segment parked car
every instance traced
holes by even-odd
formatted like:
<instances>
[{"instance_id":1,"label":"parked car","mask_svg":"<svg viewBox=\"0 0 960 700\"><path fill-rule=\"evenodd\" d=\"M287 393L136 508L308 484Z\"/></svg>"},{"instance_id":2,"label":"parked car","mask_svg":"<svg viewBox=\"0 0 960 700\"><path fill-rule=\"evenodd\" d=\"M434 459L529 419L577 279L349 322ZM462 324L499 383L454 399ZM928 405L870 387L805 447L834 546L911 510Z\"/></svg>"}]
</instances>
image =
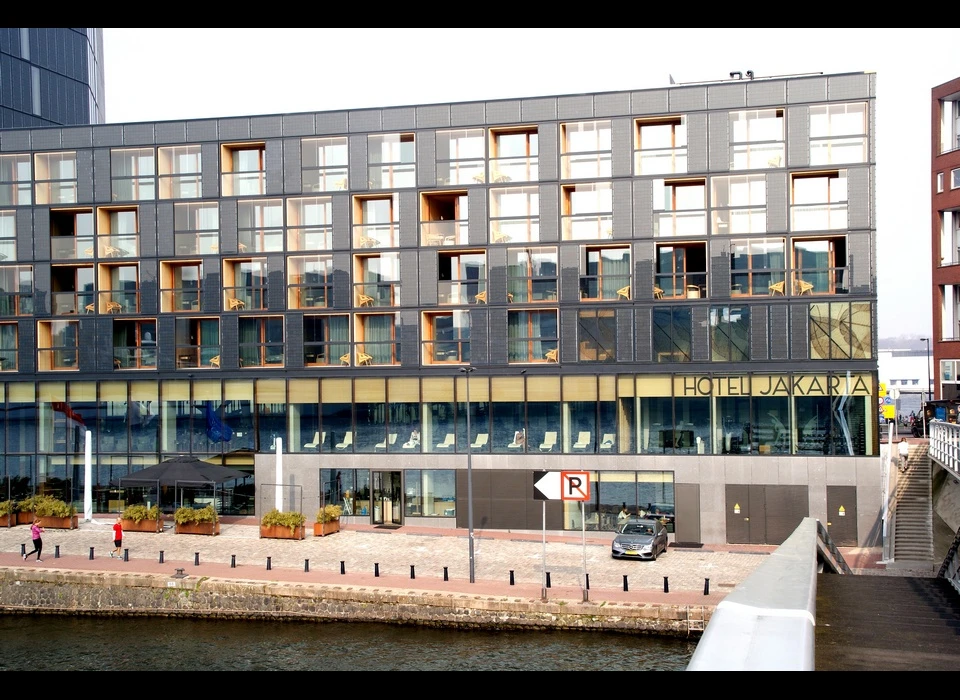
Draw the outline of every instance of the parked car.
<instances>
[{"instance_id":1,"label":"parked car","mask_svg":"<svg viewBox=\"0 0 960 700\"><path fill-rule=\"evenodd\" d=\"M656 520L631 518L618 527L611 546L611 554L613 558L627 558L656 560L659 554L666 552L668 544L667 530L662 523Z\"/></svg>"}]
</instances>

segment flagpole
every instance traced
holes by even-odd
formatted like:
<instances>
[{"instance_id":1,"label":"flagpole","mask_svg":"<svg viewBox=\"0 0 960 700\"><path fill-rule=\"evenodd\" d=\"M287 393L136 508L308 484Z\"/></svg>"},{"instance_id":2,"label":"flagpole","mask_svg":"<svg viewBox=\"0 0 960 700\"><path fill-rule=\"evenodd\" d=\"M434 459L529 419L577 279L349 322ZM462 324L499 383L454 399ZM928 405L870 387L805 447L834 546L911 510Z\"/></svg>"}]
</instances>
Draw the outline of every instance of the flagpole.
<instances>
[{"instance_id":1,"label":"flagpole","mask_svg":"<svg viewBox=\"0 0 960 700\"><path fill-rule=\"evenodd\" d=\"M85 430L84 462L84 522L92 522L92 435L90 430Z\"/></svg>"},{"instance_id":2,"label":"flagpole","mask_svg":"<svg viewBox=\"0 0 960 700\"><path fill-rule=\"evenodd\" d=\"M282 477L282 438L278 437L276 439L276 490L275 507L277 511L283 511Z\"/></svg>"}]
</instances>

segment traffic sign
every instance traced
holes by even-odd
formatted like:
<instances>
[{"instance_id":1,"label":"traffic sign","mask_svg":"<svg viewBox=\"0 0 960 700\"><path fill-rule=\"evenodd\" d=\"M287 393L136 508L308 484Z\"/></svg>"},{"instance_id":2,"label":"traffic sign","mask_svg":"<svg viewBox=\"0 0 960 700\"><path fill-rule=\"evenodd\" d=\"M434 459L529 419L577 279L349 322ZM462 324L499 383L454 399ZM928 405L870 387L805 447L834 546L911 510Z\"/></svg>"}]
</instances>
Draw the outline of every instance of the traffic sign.
<instances>
[{"instance_id":1,"label":"traffic sign","mask_svg":"<svg viewBox=\"0 0 960 700\"><path fill-rule=\"evenodd\" d=\"M588 501L590 497L590 473L585 471L563 471L561 472L533 472L533 478L534 496L536 500Z\"/></svg>"}]
</instances>

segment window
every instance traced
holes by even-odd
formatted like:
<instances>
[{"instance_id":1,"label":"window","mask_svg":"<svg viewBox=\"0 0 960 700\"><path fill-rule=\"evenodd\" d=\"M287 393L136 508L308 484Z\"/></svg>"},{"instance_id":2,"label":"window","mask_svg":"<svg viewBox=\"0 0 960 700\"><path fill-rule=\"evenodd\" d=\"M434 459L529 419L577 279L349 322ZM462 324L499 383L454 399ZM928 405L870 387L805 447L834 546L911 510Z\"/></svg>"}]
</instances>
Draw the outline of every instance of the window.
<instances>
[{"instance_id":1,"label":"window","mask_svg":"<svg viewBox=\"0 0 960 700\"><path fill-rule=\"evenodd\" d=\"M346 190L348 186L348 150L346 137L332 137L328 138L306 138L301 140L302 160L302 188L304 192L327 192L337 190Z\"/></svg>"},{"instance_id":2,"label":"window","mask_svg":"<svg viewBox=\"0 0 960 700\"><path fill-rule=\"evenodd\" d=\"M653 322L652 333L654 360L658 363L691 362L691 307L660 307L653 308Z\"/></svg>"},{"instance_id":3,"label":"window","mask_svg":"<svg viewBox=\"0 0 960 700\"><path fill-rule=\"evenodd\" d=\"M215 253L219 252L219 211L217 202L204 202L200 203L174 203L174 242L177 256Z\"/></svg>"},{"instance_id":4,"label":"window","mask_svg":"<svg viewBox=\"0 0 960 700\"><path fill-rule=\"evenodd\" d=\"M941 173L937 173L936 188L937 186L937 193L942 193L944 190L944 173L940 172Z\"/></svg>"},{"instance_id":5,"label":"window","mask_svg":"<svg viewBox=\"0 0 960 700\"><path fill-rule=\"evenodd\" d=\"M313 256L292 257L288 258L288 295L287 304L289 309L327 307L332 306L332 291L333 263L331 255L317 255Z\"/></svg>"},{"instance_id":6,"label":"window","mask_svg":"<svg viewBox=\"0 0 960 700\"><path fill-rule=\"evenodd\" d=\"M136 257L139 253L139 233L138 212L136 208L115 209L111 208L98 208L97 213L97 236L99 256L103 258Z\"/></svg>"},{"instance_id":7,"label":"window","mask_svg":"<svg viewBox=\"0 0 960 700\"><path fill-rule=\"evenodd\" d=\"M795 174L792 179L791 227L793 231L843 229L847 228L847 184L845 171L835 171L828 173Z\"/></svg>"},{"instance_id":8,"label":"window","mask_svg":"<svg viewBox=\"0 0 960 700\"><path fill-rule=\"evenodd\" d=\"M634 163L635 175L645 175L687 172L687 138L685 117L680 116L649 120L640 120L636 122Z\"/></svg>"},{"instance_id":9,"label":"window","mask_svg":"<svg viewBox=\"0 0 960 700\"><path fill-rule=\"evenodd\" d=\"M158 148L159 181L159 199L199 199L202 195L202 154L200 145L185 145L181 146L163 147Z\"/></svg>"},{"instance_id":10,"label":"window","mask_svg":"<svg viewBox=\"0 0 960 700\"><path fill-rule=\"evenodd\" d=\"M53 265L51 269L51 310L54 315L61 315L83 313L93 313L97 310L94 289L94 269L92 265Z\"/></svg>"},{"instance_id":11,"label":"window","mask_svg":"<svg viewBox=\"0 0 960 700\"><path fill-rule=\"evenodd\" d=\"M719 176L711 178L712 226L712 234L754 234L766 232L766 179L764 175Z\"/></svg>"},{"instance_id":12,"label":"window","mask_svg":"<svg viewBox=\"0 0 960 700\"><path fill-rule=\"evenodd\" d=\"M764 168L778 168L784 166L784 111L780 109L738 111L730 113L730 170L738 170Z\"/></svg>"},{"instance_id":13,"label":"window","mask_svg":"<svg viewBox=\"0 0 960 700\"><path fill-rule=\"evenodd\" d=\"M951 170L951 189L955 189L960 188L960 168Z\"/></svg>"},{"instance_id":14,"label":"window","mask_svg":"<svg viewBox=\"0 0 960 700\"><path fill-rule=\"evenodd\" d=\"M778 284L784 286L786 266L785 246L784 239L761 239L735 240L731 242L731 295L770 295Z\"/></svg>"},{"instance_id":15,"label":"window","mask_svg":"<svg viewBox=\"0 0 960 700\"><path fill-rule=\"evenodd\" d=\"M558 285L558 252L556 247L546 247L542 248L512 248L507 250L507 288L512 297L512 303L557 301Z\"/></svg>"},{"instance_id":16,"label":"window","mask_svg":"<svg viewBox=\"0 0 960 700\"><path fill-rule=\"evenodd\" d=\"M810 166L837 164L867 162L867 107L866 103L815 105L810 107Z\"/></svg>"},{"instance_id":17,"label":"window","mask_svg":"<svg viewBox=\"0 0 960 700\"><path fill-rule=\"evenodd\" d=\"M283 366L283 356L284 338L282 317L263 317L243 316L238 319L239 343L239 354L241 367L252 367Z\"/></svg>"},{"instance_id":18,"label":"window","mask_svg":"<svg viewBox=\"0 0 960 700\"><path fill-rule=\"evenodd\" d=\"M308 366L341 365L345 363L340 359L346 357L346 364L350 364L350 350L349 315L305 315L303 321L303 340L304 364Z\"/></svg>"},{"instance_id":19,"label":"window","mask_svg":"<svg viewBox=\"0 0 960 700\"><path fill-rule=\"evenodd\" d=\"M354 283L354 299L356 306L360 307L400 305L400 290L399 253L386 253L371 255L355 255L355 279L360 281Z\"/></svg>"},{"instance_id":20,"label":"window","mask_svg":"<svg viewBox=\"0 0 960 700\"><path fill-rule=\"evenodd\" d=\"M482 252L460 251L456 252L441 252L438 256L438 304L466 304L473 303L486 298L477 296L486 293L486 254Z\"/></svg>"},{"instance_id":21,"label":"window","mask_svg":"<svg viewBox=\"0 0 960 700\"><path fill-rule=\"evenodd\" d=\"M535 127L521 127L516 129L491 131L491 149L489 182L493 183L538 181L539 177L538 172L538 133Z\"/></svg>"},{"instance_id":22,"label":"window","mask_svg":"<svg viewBox=\"0 0 960 700\"><path fill-rule=\"evenodd\" d=\"M35 155L35 172L36 204L40 205L49 204L75 204L77 200L77 165L75 152L62 152L60 153L43 153Z\"/></svg>"},{"instance_id":23,"label":"window","mask_svg":"<svg viewBox=\"0 0 960 700\"><path fill-rule=\"evenodd\" d=\"M356 365L399 365L401 361L400 329L398 316L394 314L364 314L356 315L356 343L354 360Z\"/></svg>"},{"instance_id":24,"label":"window","mask_svg":"<svg viewBox=\"0 0 960 700\"><path fill-rule=\"evenodd\" d=\"M288 251L319 251L332 249L333 224L332 219L332 201L330 197L305 197L287 199L287 241Z\"/></svg>"},{"instance_id":25,"label":"window","mask_svg":"<svg viewBox=\"0 0 960 700\"><path fill-rule=\"evenodd\" d=\"M161 312L200 311L200 304L201 285L203 278L203 272L202 261L186 261L182 262L160 262L160 284Z\"/></svg>"},{"instance_id":26,"label":"window","mask_svg":"<svg viewBox=\"0 0 960 700\"><path fill-rule=\"evenodd\" d=\"M556 308L546 310L508 311L508 361L512 363L525 362L546 362L551 361L550 352L555 359L558 346L558 318Z\"/></svg>"},{"instance_id":27,"label":"window","mask_svg":"<svg viewBox=\"0 0 960 700\"><path fill-rule=\"evenodd\" d=\"M416 154L414 134L384 134L368 136L368 184L371 189L411 188L416 186Z\"/></svg>"},{"instance_id":28,"label":"window","mask_svg":"<svg viewBox=\"0 0 960 700\"><path fill-rule=\"evenodd\" d=\"M18 371L18 330L17 323L0 323L0 371Z\"/></svg>"},{"instance_id":29,"label":"window","mask_svg":"<svg viewBox=\"0 0 960 700\"><path fill-rule=\"evenodd\" d=\"M283 203L281 199L242 201L238 203L238 249L240 253L249 252L278 252L283 250Z\"/></svg>"},{"instance_id":30,"label":"window","mask_svg":"<svg viewBox=\"0 0 960 700\"><path fill-rule=\"evenodd\" d=\"M424 313L423 338L424 338L422 360L423 364L451 363L470 363L470 315L469 311L451 311L440 313Z\"/></svg>"},{"instance_id":31,"label":"window","mask_svg":"<svg viewBox=\"0 0 960 700\"><path fill-rule=\"evenodd\" d=\"M616 314L615 310L610 309L580 310L578 316L578 360L582 362L616 362L616 339L617 333Z\"/></svg>"},{"instance_id":32,"label":"window","mask_svg":"<svg viewBox=\"0 0 960 700\"><path fill-rule=\"evenodd\" d=\"M114 321L113 328L113 360L115 369L156 369L157 350L156 335L156 320L142 321L129 321Z\"/></svg>"},{"instance_id":33,"label":"window","mask_svg":"<svg viewBox=\"0 0 960 700\"><path fill-rule=\"evenodd\" d=\"M223 287L224 297L224 310L231 311L238 311L255 309L260 310L266 309L267 265L266 259L236 259L224 261Z\"/></svg>"},{"instance_id":34,"label":"window","mask_svg":"<svg viewBox=\"0 0 960 700\"><path fill-rule=\"evenodd\" d=\"M680 236L701 236L706 234L706 189L704 179L694 180L672 181L654 180L654 235L659 237Z\"/></svg>"},{"instance_id":35,"label":"window","mask_svg":"<svg viewBox=\"0 0 960 700\"><path fill-rule=\"evenodd\" d=\"M32 186L31 159L29 154L11 154L7 155L0 155L0 206L16 206L32 204Z\"/></svg>"},{"instance_id":36,"label":"window","mask_svg":"<svg viewBox=\"0 0 960 700\"><path fill-rule=\"evenodd\" d=\"M795 295L848 293L847 285L848 271L845 264L847 257L845 236L814 239L793 239L793 264L795 271L793 289Z\"/></svg>"},{"instance_id":37,"label":"window","mask_svg":"<svg viewBox=\"0 0 960 700\"><path fill-rule=\"evenodd\" d=\"M98 308L101 313L136 313L140 311L139 282L138 264L107 264L99 264L98 273Z\"/></svg>"},{"instance_id":38,"label":"window","mask_svg":"<svg viewBox=\"0 0 960 700\"><path fill-rule=\"evenodd\" d=\"M261 196L265 194L265 144L222 144L221 149L221 169L222 175L221 192L224 197L237 196Z\"/></svg>"},{"instance_id":39,"label":"window","mask_svg":"<svg viewBox=\"0 0 960 700\"><path fill-rule=\"evenodd\" d=\"M178 369L209 368L219 367L221 351L220 338L220 320L215 318L176 318L175 323L175 349Z\"/></svg>"},{"instance_id":40,"label":"window","mask_svg":"<svg viewBox=\"0 0 960 700\"><path fill-rule=\"evenodd\" d=\"M16 250L16 214L14 210L10 210L4 211L0 210L0 261L16 261L17 257Z\"/></svg>"},{"instance_id":41,"label":"window","mask_svg":"<svg viewBox=\"0 0 960 700\"><path fill-rule=\"evenodd\" d=\"M51 257L55 260L65 260L92 259L94 255L94 220L92 210L87 209L81 210L50 210Z\"/></svg>"},{"instance_id":42,"label":"window","mask_svg":"<svg viewBox=\"0 0 960 700\"><path fill-rule=\"evenodd\" d=\"M534 242L539 240L539 187L516 187L514 188L498 188L490 190L490 224L489 239L491 243L523 242Z\"/></svg>"},{"instance_id":43,"label":"window","mask_svg":"<svg viewBox=\"0 0 960 700\"><path fill-rule=\"evenodd\" d=\"M29 266L2 266L0 270L0 315L5 316L31 315L33 311L33 268Z\"/></svg>"},{"instance_id":44,"label":"window","mask_svg":"<svg viewBox=\"0 0 960 700\"><path fill-rule=\"evenodd\" d=\"M585 300L602 300L630 299L630 278L631 259L629 246L619 246L615 247L585 247L582 252L582 273L580 277L580 299Z\"/></svg>"},{"instance_id":45,"label":"window","mask_svg":"<svg viewBox=\"0 0 960 700\"><path fill-rule=\"evenodd\" d=\"M562 148L561 161L561 171L563 179L575 179L611 177L612 146L611 139L611 122L607 120L562 124L561 129Z\"/></svg>"},{"instance_id":46,"label":"window","mask_svg":"<svg viewBox=\"0 0 960 700\"><path fill-rule=\"evenodd\" d=\"M434 193L424 194L421 199L421 214L420 231L421 245L435 246L442 245L464 245L468 243L468 194L464 192Z\"/></svg>"},{"instance_id":47,"label":"window","mask_svg":"<svg viewBox=\"0 0 960 700\"><path fill-rule=\"evenodd\" d=\"M353 247L358 248L391 247L397 245L399 238L399 198L397 194L381 197L355 197L354 204Z\"/></svg>"},{"instance_id":48,"label":"window","mask_svg":"<svg viewBox=\"0 0 960 700\"><path fill-rule=\"evenodd\" d=\"M458 130L438 131L436 137L437 185L463 185L465 184L484 183L486 167L484 129L462 129Z\"/></svg>"},{"instance_id":49,"label":"window","mask_svg":"<svg viewBox=\"0 0 960 700\"><path fill-rule=\"evenodd\" d=\"M78 321L39 321L37 332L38 366L39 371L78 370Z\"/></svg>"},{"instance_id":50,"label":"window","mask_svg":"<svg viewBox=\"0 0 960 700\"><path fill-rule=\"evenodd\" d=\"M745 362L750 360L749 332L750 324L749 306L717 306L710 309L710 327L711 361L718 362Z\"/></svg>"},{"instance_id":51,"label":"window","mask_svg":"<svg viewBox=\"0 0 960 700\"><path fill-rule=\"evenodd\" d=\"M139 148L135 149L111 149L111 177L112 201L131 201L152 200L156 199L156 158L153 148Z\"/></svg>"},{"instance_id":52,"label":"window","mask_svg":"<svg viewBox=\"0 0 960 700\"><path fill-rule=\"evenodd\" d=\"M867 302L818 302L810 305L809 339L810 343L810 359L815 360L848 359L870 359L872 355L871 334L871 304Z\"/></svg>"},{"instance_id":53,"label":"window","mask_svg":"<svg viewBox=\"0 0 960 700\"><path fill-rule=\"evenodd\" d=\"M657 244L656 252L655 298L663 299L670 298L700 298L706 296L707 288L707 256L705 243L690 243L688 244Z\"/></svg>"},{"instance_id":54,"label":"window","mask_svg":"<svg viewBox=\"0 0 960 700\"><path fill-rule=\"evenodd\" d=\"M612 185L608 182L587 184L567 185L562 186L563 208L561 224L563 240L595 240L612 238L613 215L612 194Z\"/></svg>"}]
</instances>

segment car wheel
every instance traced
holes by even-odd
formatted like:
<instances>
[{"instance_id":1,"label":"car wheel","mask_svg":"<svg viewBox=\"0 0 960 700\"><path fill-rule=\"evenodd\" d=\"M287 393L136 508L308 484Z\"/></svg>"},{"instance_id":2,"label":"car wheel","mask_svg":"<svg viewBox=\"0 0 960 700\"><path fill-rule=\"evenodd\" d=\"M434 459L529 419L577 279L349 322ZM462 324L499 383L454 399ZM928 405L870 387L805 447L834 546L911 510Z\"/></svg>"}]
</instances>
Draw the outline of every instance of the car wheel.
<instances>
[{"instance_id":1,"label":"car wheel","mask_svg":"<svg viewBox=\"0 0 960 700\"><path fill-rule=\"evenodd\" d=\"M652 561L657 561L658 551L655 547L652 552Z\"/></svg>"}]
</instances>

